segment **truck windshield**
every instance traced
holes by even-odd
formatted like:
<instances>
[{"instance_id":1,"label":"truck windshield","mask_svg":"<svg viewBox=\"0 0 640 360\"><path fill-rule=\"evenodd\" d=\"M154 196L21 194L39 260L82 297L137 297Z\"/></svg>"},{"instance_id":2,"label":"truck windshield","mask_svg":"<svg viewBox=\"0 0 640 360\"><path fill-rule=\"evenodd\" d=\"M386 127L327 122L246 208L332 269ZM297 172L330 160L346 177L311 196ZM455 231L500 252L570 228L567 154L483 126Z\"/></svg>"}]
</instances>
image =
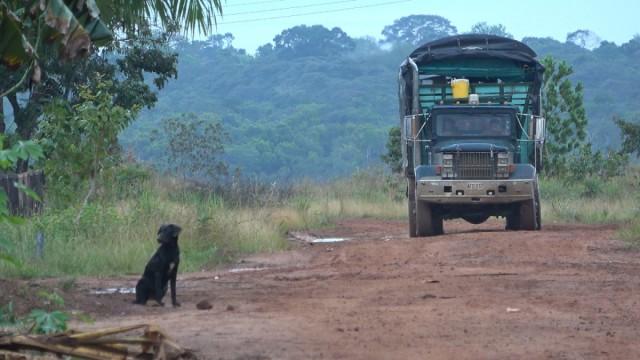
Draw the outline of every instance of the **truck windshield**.
<instances>
[{"instance_id":1,"label":"truck windshield","mask_svg":"<svg viewBox=\"0 0 640 360\"><path fill-rule=\"evenodd\" d=\"M435 115L434 124L434 132L436 136L449 137L507 137L512 136L513 132L514 119L511 113L476 113L460 112L458 113L442 113Z\"/></svg>"}]
</instances>

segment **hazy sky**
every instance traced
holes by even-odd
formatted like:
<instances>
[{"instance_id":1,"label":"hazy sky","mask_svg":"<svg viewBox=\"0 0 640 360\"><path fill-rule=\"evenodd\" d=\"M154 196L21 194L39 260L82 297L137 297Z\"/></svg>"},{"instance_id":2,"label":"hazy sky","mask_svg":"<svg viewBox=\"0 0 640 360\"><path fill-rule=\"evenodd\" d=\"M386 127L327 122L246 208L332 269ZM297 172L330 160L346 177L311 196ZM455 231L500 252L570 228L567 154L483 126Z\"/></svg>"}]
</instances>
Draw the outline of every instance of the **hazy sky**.
<instances>
[{"instance_id":1,"label":"hazy sky","mask_svg":"<svg viewBox=\"0 0 640 360\"><path fill-rule=\"evenodd\" d=\"M445 17L461 32L468 31L474 23L485 21L492 24L502 23L518 40L525 36L550 37L563 41L568 33L580 29L591 29L603 39L620 44L626 42L640 32L640 0L546 0L524 1L488 0L481 1L445 0L272 0L227 0L223 0L224 17L218 20L218 33L232 32L236 38L234 45L252 52L259 46L268 42L284 29L301 24L311 25L320 24L330 28L336 26L340 27L352 37L371 36L378 38L383 27L401 17L413 14L433 14ZM270 18L284 16L292 17L258 21L254 19ZM291 15L317 13L301 16Z\"/></svg>"}]
</instances>

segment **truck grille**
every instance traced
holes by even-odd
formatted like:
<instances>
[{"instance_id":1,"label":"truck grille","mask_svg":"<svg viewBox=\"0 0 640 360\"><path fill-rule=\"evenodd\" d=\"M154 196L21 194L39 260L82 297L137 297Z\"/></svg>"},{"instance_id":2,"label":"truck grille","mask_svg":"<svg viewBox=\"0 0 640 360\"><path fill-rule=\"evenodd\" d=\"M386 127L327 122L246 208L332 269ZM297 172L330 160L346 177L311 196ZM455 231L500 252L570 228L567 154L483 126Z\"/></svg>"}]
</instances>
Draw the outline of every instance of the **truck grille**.
<instances>
[{"instance_id":1,"label":"truck grille","mask_svg":"<svg viewBox=\"0 0 640 360\"><path fill-rule=\"evenodd\" d=\"M497 154L489 152L456 152L454 155L454 173L456 178L463 179L491 179L495 178L497 162Z\"/></svg>"}]
</instances>

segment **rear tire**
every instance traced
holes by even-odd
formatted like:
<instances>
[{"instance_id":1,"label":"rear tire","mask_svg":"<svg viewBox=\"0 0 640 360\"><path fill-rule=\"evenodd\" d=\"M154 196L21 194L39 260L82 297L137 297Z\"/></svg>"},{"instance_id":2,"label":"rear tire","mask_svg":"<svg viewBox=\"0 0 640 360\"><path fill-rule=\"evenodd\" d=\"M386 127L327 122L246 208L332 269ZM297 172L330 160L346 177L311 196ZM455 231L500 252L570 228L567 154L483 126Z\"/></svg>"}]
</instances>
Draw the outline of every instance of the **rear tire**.
<instances>
[{"instance_id":1,"label":"rear tire","mask_svg":"<svg viewBox=\"0 0 640 360\"><path fill-rule=\"evenodd\" d=\"M440 235L444 234L443 225L443 218L432 209L432 219L434 231L434 235Z\"/></svg>"},{"instance_id":2,"label":"rear tire","mask_svg":"<svg viewBox=\"0 0 640 360\"><path fill-rule=\"evenodd\" d=\"M476 225L484 223L489 217L488 215L483 215L481 216L463 216L462 218L466 221L472 224Z\"/></svg>"},{"instance_id":3,"label":"rear tire","mask_svg":"<svg viewBox=\"0 0 640 360\"><path fill-rule=\"evenodd\" d=\"M519 230L519 205L518 208L515 210L509 215L507 215L506 220L506 224L505 229L515 231Z\"/></svg>"}]
</instances>

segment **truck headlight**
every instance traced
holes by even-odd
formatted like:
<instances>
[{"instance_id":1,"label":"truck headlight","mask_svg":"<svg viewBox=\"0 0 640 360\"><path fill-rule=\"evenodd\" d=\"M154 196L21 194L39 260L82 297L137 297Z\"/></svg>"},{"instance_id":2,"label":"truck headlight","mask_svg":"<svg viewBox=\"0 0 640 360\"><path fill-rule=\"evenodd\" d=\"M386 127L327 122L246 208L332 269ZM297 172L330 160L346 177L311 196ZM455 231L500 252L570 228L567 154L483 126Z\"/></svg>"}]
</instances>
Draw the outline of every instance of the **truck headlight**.
<instances>
[{"instance_id":1,"label":"truck headlight","mask_svg":"<svg viewBox=\"0 0 640 360\"><path fill-rule=\"evenodd\" d=\"M454 177L453 164L453 154L443 154L442 157L442 177L445 178L452 178Z\"/></svg>"},{"instance_id":2,"label":"truck headlight","mask_svg":"<svg viewBox=\"0 0 640 360\"><path fill-rule=\"evenodd\" d=\"M442 160L443 167L452 167L453 165L453 154L443 154L442 156L443 162Z\"/></svg>"},{"instance_id":3,"label":"truck headlight","mask_svg":"<svg viewBox=\"0 0 640 360\"><path fill-rule=\"evenodd\" d=\"M497 159L496 176L499 178L508 178L510 173L509 158L510 157L509 153L503 152L497 154Z\"/></svg>"}]
</instances>

